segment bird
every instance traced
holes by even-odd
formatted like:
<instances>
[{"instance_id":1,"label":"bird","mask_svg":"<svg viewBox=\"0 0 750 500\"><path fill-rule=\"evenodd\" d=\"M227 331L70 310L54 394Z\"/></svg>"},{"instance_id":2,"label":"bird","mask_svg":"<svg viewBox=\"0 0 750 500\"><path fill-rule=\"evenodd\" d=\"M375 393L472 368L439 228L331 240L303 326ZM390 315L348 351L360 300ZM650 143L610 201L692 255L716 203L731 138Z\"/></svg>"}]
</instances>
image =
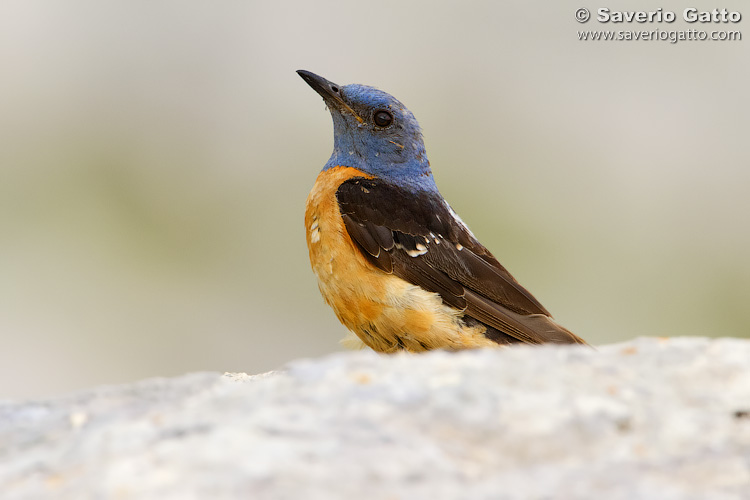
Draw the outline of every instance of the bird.
<instances>
[{"instance_id":1,"label":"bird","mask_svg":"<svg viewBox=\"0 0 750 500\"><path fill-rule=\"evenodd\" d=\"M399 100L377 88L361 84L338 85L309 71L297 70L298 75L321 96L333 119L334 150L316 180L306 201L304 222L310 261L322 295L341 323L357 336L342 340L346 347L366 346L380 353L417 352L439 349L452 351L517 344L587 344L584 340L560 325L530 292L523 288L478 239L438 191L426 153L421 129L414 115Z\"/></svg>"}]
</instances>

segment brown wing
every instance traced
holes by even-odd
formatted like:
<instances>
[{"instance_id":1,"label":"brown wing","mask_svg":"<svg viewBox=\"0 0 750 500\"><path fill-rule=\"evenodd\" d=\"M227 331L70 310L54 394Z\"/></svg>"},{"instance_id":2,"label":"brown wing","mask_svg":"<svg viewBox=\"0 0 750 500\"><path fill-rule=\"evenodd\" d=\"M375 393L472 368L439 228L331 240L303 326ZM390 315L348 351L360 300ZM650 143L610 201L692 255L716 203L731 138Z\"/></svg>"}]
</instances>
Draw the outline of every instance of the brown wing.
<instances>
[{"instance_id":1,"label":"brown wing","mask_svg":"<svg viewBox=\"0 0 750 500\"><path fill-rule=\"evenodd\" d=\"M562 343L585 343L584 341L553 321L550 314L526 289L522 287L485 247L480 244L437 193L421 192L412 193L390 183L375 179L355 178L342 183L337 192L337 200L347 231L365 256L377 267L425 289L439 294L446 304L465 311L464 319L468 322L479 322L488 327L486 336L499 343L524 342L534 344L547 342Z\"/></svg>"}]
</instances>

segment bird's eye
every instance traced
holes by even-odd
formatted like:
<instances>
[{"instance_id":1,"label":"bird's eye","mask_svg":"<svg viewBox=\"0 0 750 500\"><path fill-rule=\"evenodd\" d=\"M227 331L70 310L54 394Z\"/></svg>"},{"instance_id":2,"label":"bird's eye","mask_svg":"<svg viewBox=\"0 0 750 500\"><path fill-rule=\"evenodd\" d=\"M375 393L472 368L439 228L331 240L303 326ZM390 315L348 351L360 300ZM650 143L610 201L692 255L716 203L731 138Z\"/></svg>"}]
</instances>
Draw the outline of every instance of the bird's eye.
<instances>
[{"instance_id":1,"label":"bird's eye","mask_svg":"<svg viewBox=\"0 0 750 500\"><path fill-rule=\"evenodd\" d=\"M375 124L380 127L385 127L389 126L392 122L393 118L392 114L388 111L384 110L378 110L374 113L373 117Z\"/></svg>"}]
</instances>

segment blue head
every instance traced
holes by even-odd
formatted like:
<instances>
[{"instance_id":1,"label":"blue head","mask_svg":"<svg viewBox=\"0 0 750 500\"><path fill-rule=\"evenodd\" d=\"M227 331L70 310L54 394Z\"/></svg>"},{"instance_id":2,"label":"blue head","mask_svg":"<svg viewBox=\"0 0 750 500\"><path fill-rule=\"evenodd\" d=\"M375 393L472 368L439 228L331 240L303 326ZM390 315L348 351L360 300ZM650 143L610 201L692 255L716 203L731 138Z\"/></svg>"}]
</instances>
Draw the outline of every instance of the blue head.
<instances>
[{"instance_id":1,"label":"blue head","mask_svg":"<svg viewBox=\"0 0 750 500\"><path fill-rule=\"evenodd\" d=\"M403 187L422 190L436 190L426 153L419 124L411 112L399 101L387 93L371 87L355 84L340 86L308 71L299 70L298 74L317 92L322 96L332 116L334 127L334 150L323 170L339 165L353 167L377 177L397 181Z\"/></svg>"}]
</instances>

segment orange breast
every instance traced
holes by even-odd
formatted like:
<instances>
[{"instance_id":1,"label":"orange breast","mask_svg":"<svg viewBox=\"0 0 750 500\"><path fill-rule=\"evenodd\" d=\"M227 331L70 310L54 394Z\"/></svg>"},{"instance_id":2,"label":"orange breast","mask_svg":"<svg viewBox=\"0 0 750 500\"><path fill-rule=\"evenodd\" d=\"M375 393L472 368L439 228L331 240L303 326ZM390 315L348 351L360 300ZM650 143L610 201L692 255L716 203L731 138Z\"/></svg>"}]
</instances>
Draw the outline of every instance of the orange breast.
<instances>
[{"instance_id":1,"label":"orange breast","mask_svg":"<svg viewBox=\"0 0 750 500\"><path fill-rule=\"evenodd\" d=\"M307 244L312 268L318 279L320 290L325 300L333 309L340 321L372 349L382 352L392 352L402 349L417 351L439 348L458 349L499 345L485 338L483 326L467 327L461 320L462 312L445 305L437 294L422 289L370 265L349 236L343 223L336 198L336 192L341 183L353 177L372 177L352 167L334 167L320 173L306 203L305 222Z\"/></svg>"}]
</instances>

